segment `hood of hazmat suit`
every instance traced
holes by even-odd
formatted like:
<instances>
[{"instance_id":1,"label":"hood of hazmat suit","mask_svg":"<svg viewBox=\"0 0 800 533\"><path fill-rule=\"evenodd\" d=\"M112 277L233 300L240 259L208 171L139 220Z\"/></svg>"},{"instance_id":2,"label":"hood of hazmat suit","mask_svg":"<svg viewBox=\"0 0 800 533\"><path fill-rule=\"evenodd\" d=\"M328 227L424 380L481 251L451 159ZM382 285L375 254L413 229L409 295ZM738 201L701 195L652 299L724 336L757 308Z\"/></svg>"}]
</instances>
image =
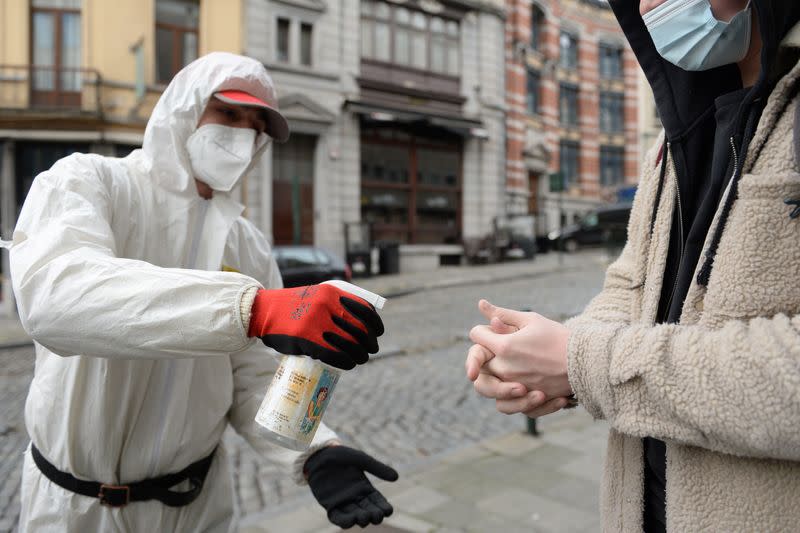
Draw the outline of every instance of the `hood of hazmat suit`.
<instances>
[{"instance_id":1,"label":"hood of hazmat suit","mask_svg":"<svg viewBox=\"0 0 800 533\"><path fill-rule=\"evenodd\" d=\"M135 502L117 509L102 506L97 499L68 492L42 476L26 451L23 472L20 531L226 531L235 527L233 494L222 435L229 422L263 456L275 458L289 466L306 458L260 440L254 415L278 364L264 346L247 337L240 310L241 295L251 287L279 288L282 282L266 238L241 215L244 208L225 193L216 192L210 201L198 196L185 145L213 93L227 89L242 90L269 102L276 101L273 84L262 63L228 53L214 53L200 58L178 73L160 98L146 127L143 148L122 159L79 153L63 159L35 179L15 229L10 253L12 281L23 326L35 341L36 366L25 409L26 426L32 441L50 463L78 478L109 484L125 484L177 472L219 447L199 498L187 506L174 508L157 501ZM314 443L319 446L336 435L321 426Z\"/></svg>"}]
</instances>

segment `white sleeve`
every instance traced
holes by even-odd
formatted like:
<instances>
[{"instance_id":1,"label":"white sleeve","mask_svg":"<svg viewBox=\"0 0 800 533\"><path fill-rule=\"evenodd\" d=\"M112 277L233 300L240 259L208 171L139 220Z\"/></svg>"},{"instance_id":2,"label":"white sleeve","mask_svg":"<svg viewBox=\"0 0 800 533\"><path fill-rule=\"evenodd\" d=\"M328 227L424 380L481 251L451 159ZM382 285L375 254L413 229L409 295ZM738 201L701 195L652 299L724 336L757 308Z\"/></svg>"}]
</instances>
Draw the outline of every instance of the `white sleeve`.
<instances>
[{"instance_id":1,"label":"white sleeve","mask_svg":"<svg viewBox=\"0 0 800 533\"><path fill-rule=\"evenodd\" d=\"M242 324L239 302L244 292L259 283L242 274L156 267L146 262L118 257L116 241L109 222L113 216L111 198L96 169L73 164L62 164L64 160L36 178L28 195L13 236L11 255L11 275L22 324L35 341L62 356L80 355L122 358L153 358L219 356L243 349L251 343Z\"/></svg>"}]
</instances>

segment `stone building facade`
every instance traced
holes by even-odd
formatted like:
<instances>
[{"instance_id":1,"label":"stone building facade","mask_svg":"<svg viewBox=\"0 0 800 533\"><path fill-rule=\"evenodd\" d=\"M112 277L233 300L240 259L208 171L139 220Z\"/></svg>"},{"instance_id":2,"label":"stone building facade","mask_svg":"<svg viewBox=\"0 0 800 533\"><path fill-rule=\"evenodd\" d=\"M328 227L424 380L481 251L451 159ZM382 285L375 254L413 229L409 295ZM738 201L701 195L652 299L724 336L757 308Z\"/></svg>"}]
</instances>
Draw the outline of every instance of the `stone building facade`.
<instances>
[{"instance_id":1,"label":"stone building facade","mask_svg":"<svg viewBox=\"0 0 800 533\"><path fill-rule=\"evenodd\" d=\"M365 0L246 0L246 54L263 61L276 81L282 110L288 117L294 135L285 146L273 146L271 156L266 158L258 180L250 180L245 187L249 213L278 244L297 242L319 245L345 254L345 228L364 223L374 242L399 243L401 270L431 268L462 255L462 238L489 233L493 218L504 208L505 84L503 73L503 5L468 1L407 0L400 2ZM303 215L292 219L292 213L299 205Z\"/></svg>"},{"instance_id":2,"label":"stone building facade","mask_svg":"<svg viewBox=\"0 0 800 533\"><path fill-rule=\"evenodd\" d=\"M538 235L543 236L564 224L570 223L597 205L615 200L617 190L635 184L638 178L639 148L637 107L639 95L638 76L639 68L609 7L600 0L507 0L506 47L507 107L506 202L509 213L536 215ZM564 192L557 192L560 181Z\"/></svg>"}]
</instances>

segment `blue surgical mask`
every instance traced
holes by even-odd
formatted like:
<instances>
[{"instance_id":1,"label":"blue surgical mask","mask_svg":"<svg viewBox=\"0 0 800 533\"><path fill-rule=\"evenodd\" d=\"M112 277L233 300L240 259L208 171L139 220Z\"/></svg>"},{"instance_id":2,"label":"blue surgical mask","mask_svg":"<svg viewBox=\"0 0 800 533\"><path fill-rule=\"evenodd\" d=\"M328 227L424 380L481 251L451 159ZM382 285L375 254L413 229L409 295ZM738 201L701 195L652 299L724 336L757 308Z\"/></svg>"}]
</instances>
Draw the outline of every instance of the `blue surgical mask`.
<instances>
[{"instance_id":1,"label":"blue surgical mask","mask_svg":"<svg viewBox=\"0 0 800 533\"><path fill-rule=\"evenodd\" d=\"M643 16L643 20L659 53L668 61L687 71L702 71L737 62L744 58L750 46L752 12L749 1L746 8L737 14L728 22L719 21L714 17L709 0L668 0Z\"/></svg>"}]
</instances>

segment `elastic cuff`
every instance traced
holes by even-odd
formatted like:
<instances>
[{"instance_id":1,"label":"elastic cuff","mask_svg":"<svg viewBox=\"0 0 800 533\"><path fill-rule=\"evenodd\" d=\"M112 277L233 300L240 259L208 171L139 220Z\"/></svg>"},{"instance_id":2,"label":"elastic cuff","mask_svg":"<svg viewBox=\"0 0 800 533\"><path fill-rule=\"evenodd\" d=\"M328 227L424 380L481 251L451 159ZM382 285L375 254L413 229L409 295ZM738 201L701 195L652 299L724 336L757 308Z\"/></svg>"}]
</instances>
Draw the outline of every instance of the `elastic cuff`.
<instances>
[{"instance_id":1,"label":"elastic cuff","mask_svg":"<svg viewBox=\"0 0 800 533\"><path fill-rule=\"evenodd\" d=\"M614 404L612 387L609 378L609 366L611 358L611 342L623 326L604 323L573 321L566 325L571 329L567 348L568 358L568 378L576 399L595 419L609 418L612 413L606 413L603 409L610 409Z\"/></svg>"},{"instance_id":2,"label":"elastic cuff","mask_svg":"<svg viewBox=\"0 0 800 533\"><path fill-rule=\"evenodd\" d=\"M252 286L245 290L241 297L240 304L240 313L244 330L247 336L249 334L249 326L251 317L252 307L259 288L258 286Z\"/></svg>"},{"instance_id":3,"label":"elastic cuff","mask_svg":"<svg viewBox=\"0 0 800 533\"><path fill-rule=\"evenodd\" d=\"M293 463L292 468L292 477L297 485L307 485L307 481L304 470L305 464L308 459L318 451L329 446L342 444L339 440L334 438L311 445L308 449L300 454Z\"/></svg>"}]
</instances>

